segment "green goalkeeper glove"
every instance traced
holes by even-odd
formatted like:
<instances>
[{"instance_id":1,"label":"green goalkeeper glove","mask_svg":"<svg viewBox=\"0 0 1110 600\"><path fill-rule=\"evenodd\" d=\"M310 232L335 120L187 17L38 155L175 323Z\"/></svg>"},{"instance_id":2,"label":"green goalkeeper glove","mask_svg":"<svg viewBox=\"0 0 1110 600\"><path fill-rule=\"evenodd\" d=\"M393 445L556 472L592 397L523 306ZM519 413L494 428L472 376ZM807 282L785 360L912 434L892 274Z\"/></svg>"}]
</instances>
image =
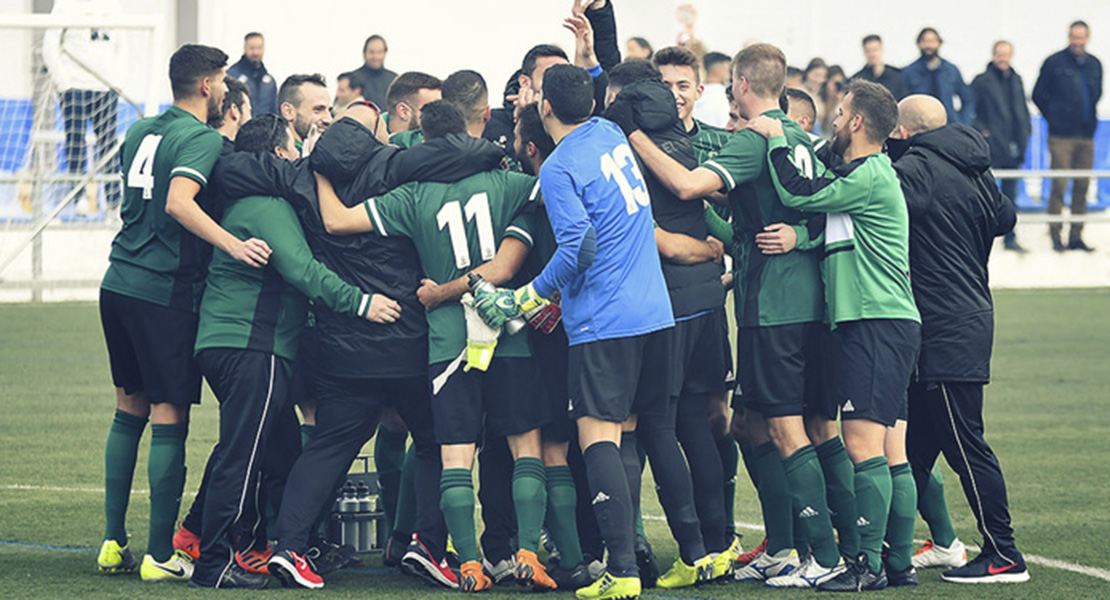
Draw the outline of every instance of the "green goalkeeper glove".
<instances>
[{"instance_id":1,"label":"green goalkeeper glove","mask_svg":"<svg viewBox=\"0 0 1110 600\"><path fill-rule=\"evenodd\" d=\"M550 303L536 293L531 283L515 290L497 288L492 291L480 290L475 294L474 306L481 318L491 327L500 327L507 321Z\"/></svg>"}]
</instances>

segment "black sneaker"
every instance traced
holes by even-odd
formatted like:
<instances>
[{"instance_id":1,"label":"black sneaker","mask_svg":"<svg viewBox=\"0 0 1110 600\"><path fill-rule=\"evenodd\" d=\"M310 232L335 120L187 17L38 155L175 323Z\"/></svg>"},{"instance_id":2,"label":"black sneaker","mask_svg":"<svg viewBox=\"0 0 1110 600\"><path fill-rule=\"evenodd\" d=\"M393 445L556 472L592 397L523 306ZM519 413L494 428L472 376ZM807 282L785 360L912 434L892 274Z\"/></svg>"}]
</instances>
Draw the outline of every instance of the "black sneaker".
<instances>
[{"instance_id":1,"label":"black sneaker","mask_svg":"<svg viewBox=\"0 0 1110 600\"><path fill-rule=\"evenodd\" d=\"M1095 248L1090 247L1081 240L1074 240L1069 242L1067 246L1067 250L1076 250L1085 252L1089 253L1094 252Z\"/></svg>"},{"instance_id":2,"label":"black sneaker","mask_svg":"<svg viewBox=\"0 0 1110 600\"><path fill-rule=\"evenodd\" d=\"M401 561L401 569L403 573L417 577L437 586L441 586L451 589L459 589L459 577L449 565L446 557L437 560L420 540L416 534L413 539Z\"/></svg>"},{"instance_id":3,"label":"black sneaker","mask_svg":"<svg viewBox=\"0 0 1110 600\"><path fill-rule=\"evenodd\" d=\"M256 573L248 571L237 564L233 563L221 576L215 587L219 589L249 589L256 590L266 588L269 582L269 576L261 573Z\"/></svg>"},{"instance_id":4,"label":"black sneaker","mask_svg":"<svg viewBox=\"0 0 1110 600\"><path fill-rule=\"evenodd\" d=\"M1058 240L1053 240L1053 250L1057 252L1061 252L1067 251L1068 247Z\"/></svg>"},{"instance_id":5,"label":"black sneaker","mask_svg":"<svg viewBox=\"0 0 1110 600\"><path fill-rule=\"evenodd\" d=\"M406 540L401 540L392 534L388 539L382 558L383 566L390 568L396 568L400 567L402 558L407 550L409 542Z\"/></svg>"},{"instance_id":6,"label":"black sneaker","mask_svg":"<svg viewBox=\"0 0 1110 600\"><path fill-rule=\"evenodd\" d=\"M345 567L353 557L356 551L352 545L337 545L319 537L311 543L304 556L312 565L315 572L322 576L339 570Z\"/></svg>"},{"instance_id":7,"label":"black sneaker","mask_svg":"<svg viewBox=\"0 0 1110 600\"><path fill-rule=\"evenodd\" d=\"M888 587L905 587L918 586L919 582L916 570L912 565L906 569L901 571L892 570L883 565L886 571L888 583Z\"/></svg>"},{"instance_id":8,"label":"black sneaker","mask_svg":"<svg viewBox=\"0 0 1110 600\"><path fill-rule=\"evenodd\" d=\"M846 570L836 577L822 583L817 586L818 591L847 592L854 592L880 590L887 588L888 581L885 569L881 565L879 573L875 573L871 571L867 557L865 553L861 553L853 560L846 561Z\"/></svg>"},{"instance_id":9,"label":"black sneaker","mask_svg":"<svg viewBox=\"0 0 1110 600\"><path fill-rule=\"evenodd\" d=\"M588 586L594 582L585 563L580 563L571 570L561 566L554 567L548 570L548 574L556 583L559 590L576 590Z\"/></svg>"},{"instance_id":10,"label":"black sneaker","mask_svg":"<svg viewBox=\"0 0 1110 600\"><path fill-rule=\"evenodd\" d=\"M1029 581L1030 576L1022 555L1019 552L1016 561L1008 560L993 554L982 553L962 567L947 570L941 575L944 581L955 583L1020 583Z\"/></svg>"},{"instance_id":11,"label":"black sneaker","mask_svg":"<svg viewBox=\"0 0 1110 600\"><path fill-rule=\"evenodd\" d=\"M1020 254L1024 254L1028 252L1016 239L1008 236L1004 240L1004 249L1006 250L1015 252Z\"/></svg>"},{"instance_id":12,"label":"black sneaker","mask_svg":"<svg viewBox=\"0 0 1110 600\"><path fill-rule=\"evenodd\" d=\"M652 548L648 541L642 536L637 535L635 549L635 553L642 589L648 589L655 588L660 573L658 565Z\"/></svg>"}]
</instances>

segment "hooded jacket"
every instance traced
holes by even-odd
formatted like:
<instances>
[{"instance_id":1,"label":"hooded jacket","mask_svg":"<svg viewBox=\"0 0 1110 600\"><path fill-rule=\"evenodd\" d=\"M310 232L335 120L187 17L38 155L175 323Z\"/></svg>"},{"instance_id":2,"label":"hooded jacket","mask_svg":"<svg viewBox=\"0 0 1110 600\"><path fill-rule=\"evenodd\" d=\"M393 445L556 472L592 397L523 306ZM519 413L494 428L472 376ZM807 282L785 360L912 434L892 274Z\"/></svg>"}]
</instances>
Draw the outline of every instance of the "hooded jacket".
<instances>
[{"instance_id":1,"label":"hooded jacket","mask_svg":"<svg viewBox=\"0 0 1110 600\"><path fill-rule=\"evenodd\" d=\"M1017 218L1012 201L1001 194L990 171L990 152L986 140L976 130L961 124L950 124L903 140L889 140L888 147L909 209L910 227L910 271L915 300L922 319L922 345L918 366L918 377L921 381L970 382L987 383L990 375L990 360L993 337L993 304L988 282L988 262L993 239L1012 230Z\"/></svg>"},{"instance_id":2,"label":"hooded jacket","mask_svg":"<svg viewBox=\"0 0 1110 600\"><path fill-rule=\"evenodd\" d=\"M986 131L985 137L990 149L992 166L1007 168L1018 167L1023 163L1031 130L1031 123L1022 78L1011 68L1007 76L992 63L988 63L986 70L975 78L970 84L976 100L976 111L974 127L981 132Z\"/></svg>"}]
</instances>

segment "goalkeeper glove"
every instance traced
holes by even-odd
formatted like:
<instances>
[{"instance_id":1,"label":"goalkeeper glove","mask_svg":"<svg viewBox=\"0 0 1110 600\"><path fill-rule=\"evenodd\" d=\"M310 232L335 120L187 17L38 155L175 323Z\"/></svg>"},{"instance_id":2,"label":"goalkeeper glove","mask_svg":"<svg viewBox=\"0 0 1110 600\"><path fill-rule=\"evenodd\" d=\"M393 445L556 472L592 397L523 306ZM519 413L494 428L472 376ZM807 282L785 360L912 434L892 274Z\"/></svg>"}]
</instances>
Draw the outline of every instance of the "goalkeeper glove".
<instances>
[{"instance_id":1,"label":"goalkeeper glove","mask_svg":"<svg viewBox=\"0 0 1110 600\"><path fill-rule=\"evenodd\" d=\"M480 290L475 294L474 306L481 318L491 327L499 327L507 321L523 314L528 313L549 303L546 299L539 296L535 291L531 283L514 291L503 288L496 288L492 291Z\"/></svg>"}]
</instances>

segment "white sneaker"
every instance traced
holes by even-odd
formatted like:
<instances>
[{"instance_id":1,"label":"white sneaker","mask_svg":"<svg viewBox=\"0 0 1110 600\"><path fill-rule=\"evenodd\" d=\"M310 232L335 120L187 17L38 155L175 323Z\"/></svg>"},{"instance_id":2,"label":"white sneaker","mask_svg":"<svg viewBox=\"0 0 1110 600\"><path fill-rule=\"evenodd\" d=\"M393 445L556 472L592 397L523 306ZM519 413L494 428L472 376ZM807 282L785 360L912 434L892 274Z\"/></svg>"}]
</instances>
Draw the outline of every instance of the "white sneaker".
<instances>
[{"instance_id":1,"label":"white sneaker","mask_svg":"<svg viewBox=\"0 0 1110 600\"><path fill-rule=\"evenodd\" d=\"M778 576L788 574L800 566L797 550L791 548L787 548L772 556L766 553L761 554L752 562L734 571L734 581L761 581Z\"/></svg>"},{"instance_id":2,"label":"white sneaker","mask_svg":"<svg viewBox=\"0 0 1110 600\"><path fill-rule=\"evenodd\" d=\"M924 544L911 558L912 566L918 569L943 567L948 568L958 568L963 566L968 562L966 546L957 538L949 547L941 546L928 539Z\"/></svg>"},{"instance_id":3,"label":"white sneaker","mask_svg":"<svg viewBox=\"0 0 1110 600\"><path fill-rule=\"evenodd\" d=\"M783 588L816 588L820 584L835 577L845 570L843 560L839 559L836 565L830 568L821 566L810 553L798 568L785 575L781 575L767 579L765 583L766 587Z\"/></svg>"},{"instance_id":4,"label":"white sneaker","mask_svg":"<svg viewBox=\"0 0 1110 600\"><path fill-rule=\"evenodd\" d=\"M515 570L515 561L513 557L508 559L503 559L495 564L485 559L482 560L483 568L492 580L494 584L499 584L507 579L511 582L515 582L514 574Z\"/></svg>"}]
</instances>

